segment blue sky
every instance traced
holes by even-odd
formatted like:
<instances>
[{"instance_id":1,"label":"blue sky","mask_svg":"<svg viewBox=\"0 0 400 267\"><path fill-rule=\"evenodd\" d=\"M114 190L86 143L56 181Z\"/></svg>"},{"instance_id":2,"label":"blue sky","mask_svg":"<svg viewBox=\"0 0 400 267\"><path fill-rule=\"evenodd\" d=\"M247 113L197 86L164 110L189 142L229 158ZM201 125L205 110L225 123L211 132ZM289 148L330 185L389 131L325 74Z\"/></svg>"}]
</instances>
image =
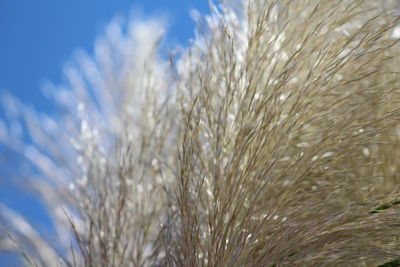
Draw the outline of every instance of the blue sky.
<instances>
[{"instance_id":1,"label":"blue sky","mask_svg":"<svg viewBox=\"0 0 400 267\"><path fill-rule=\"evenodd\" d=\"M49 80L56 83L62 83L62 67L72 56L74 51L79 48L87 51L91 54L96 38L101 34L108 23L116 16L122 16L128 18L134 10L138 10L145 16L167 14L169 25L167 42L186 45L189 38L193 37L194 23L189 14L191 9L196 9L203 13L208 13L208 0L178 0L119 0L115 1L107 0L69 0L65 1L57 0L0 0L0 90L9 92L24 102L30 104L40 111L52 113L52 107L41 93L41 86L44 82ZM50 226L45 212L35 197L22 194L8 182L5 173L9 173L14 168L18 168L18 159L15 159L16 166L5 166L4 161L0 161L0 201L20 212L31 220L35 225ZM0 266L15 266L15 260L9 255L0 253ZM0 156L4 151L4 147L0 146ZM0 119L5 114L0 110ZM15 160L7 160L7 165Z\"/></svg>"}]
</instances>

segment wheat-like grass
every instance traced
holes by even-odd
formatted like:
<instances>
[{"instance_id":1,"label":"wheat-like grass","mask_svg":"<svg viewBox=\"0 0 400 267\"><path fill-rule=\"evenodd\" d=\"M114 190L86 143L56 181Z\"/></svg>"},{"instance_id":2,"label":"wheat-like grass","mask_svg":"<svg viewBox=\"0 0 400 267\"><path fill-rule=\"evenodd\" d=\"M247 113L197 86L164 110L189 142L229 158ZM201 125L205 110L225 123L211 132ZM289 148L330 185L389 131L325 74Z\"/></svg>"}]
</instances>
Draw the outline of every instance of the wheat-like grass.
<instances>
[{"instance_id":1,"label":"wheat-like grass","mask_svg":"<svg viewBox=\"0 0 400 267\"><path fill-rule=\"evenodd\" d=\"M35 168L33 174L39 173L39 179L30 179L32 186L44 200L55 220L58 236L52 240L41 236L19 215L3 206L4 248L19 251L32 265L59 266L375 266L381 264L396 266L400 258L399 217L400 85L399 13L396 1L354 0L282 0L224 1L211 7L211 15L197 18L199 26L193 43L178 55L172 54L168 63L157 52L162 35L157 21L137 22L126 29L117 23L111 25L105 38L98 44L94 61L82 53L76 66L68 70L69 88L53 90L54 98L65 111L58 122L41 124L36 113L9 97L7 102L13 122L23 119L34 141L33 145L25 144L10 132L0 135L15 152L23 154Z\"/></svg>"}]
</instances>

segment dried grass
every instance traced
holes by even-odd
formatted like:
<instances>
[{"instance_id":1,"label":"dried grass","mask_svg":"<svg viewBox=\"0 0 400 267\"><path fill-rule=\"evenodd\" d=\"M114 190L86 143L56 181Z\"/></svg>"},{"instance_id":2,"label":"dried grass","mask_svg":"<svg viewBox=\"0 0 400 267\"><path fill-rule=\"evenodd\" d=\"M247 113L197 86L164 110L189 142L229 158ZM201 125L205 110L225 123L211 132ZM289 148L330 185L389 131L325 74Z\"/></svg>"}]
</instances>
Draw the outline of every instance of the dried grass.
<instances>
[{"instance_id":1,"label":"dried grass","mask_svg":"<svg viewBox=\"0 0 400 267\"><path fill-rule=\"evenodd\" d=\"M60 229L58 243L46 242L46 250L40 248L44 240L32 230L15 223L21 218L3 206L4 224L18 247L31 261L44 266L374 266L400 259L399 226L400 120L400 49L396 32L400 20L395 1L345 0L223 1L207 18L198 17L199 28L194 43L179 56L172 56L169 65L156 55L161 34L158 23L137 24L121 36L116 25L110 27L108 38L98 50L95 62L85 56L80 59L78 68L70 70L70 90L55 92L71 93L65 106L67 113L51 133L39 125L33 125L31 131L36 143L28 150L10 134L3 136L15 151L24 153L39 172L42 180L34 180L34 186L45 200ZM59 141L72 139L72 145Z\"/></svg>"}]
</instances>

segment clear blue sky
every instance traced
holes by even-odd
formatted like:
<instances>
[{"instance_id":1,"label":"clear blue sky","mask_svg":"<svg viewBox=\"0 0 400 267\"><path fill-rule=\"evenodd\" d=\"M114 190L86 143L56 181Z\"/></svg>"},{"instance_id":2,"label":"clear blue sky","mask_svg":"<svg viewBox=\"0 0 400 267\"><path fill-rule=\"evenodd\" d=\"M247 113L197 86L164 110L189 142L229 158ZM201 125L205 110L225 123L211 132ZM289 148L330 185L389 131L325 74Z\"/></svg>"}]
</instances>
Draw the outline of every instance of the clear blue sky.
<instances>
[{"instance_id":1,"label":"clear blue sky","mask_svg":"<svg viewBox=\"0 0 400 267\"><path fill-rule=\"evenodd\" d=\"M193 37L194 22L188 14L193 7L203 13L208 13L208 0L200 0L92 0L0 0L0 90L8 91L23 101L32 105L41 111L52 112L49 104L41 94L40 87L43 82L48 80L58 83L62 82L62 67L71 57L75 49L81 48L91 53L96 37L102 34L104 28L115 16L120 15L128 18L133 9L140 9L145 16L164 14L168 16L170 24L167 39L172 42L186 45L189 38ZM34 222L34 225L50 226L44 209L40 207L40 203L32 196L22 195L15 186L11 186L7 181L6 173L19 166L5 166L4 161L0 161L0 202L17 210ZM15 266L15 260L9 255L0 253L0 266ZM0 146L0 154L4 153L4 147ZM0 119L5 114L0 110ZM6 160L7 164L10 164L10 160Z\"/></svg>"}]
</instances>

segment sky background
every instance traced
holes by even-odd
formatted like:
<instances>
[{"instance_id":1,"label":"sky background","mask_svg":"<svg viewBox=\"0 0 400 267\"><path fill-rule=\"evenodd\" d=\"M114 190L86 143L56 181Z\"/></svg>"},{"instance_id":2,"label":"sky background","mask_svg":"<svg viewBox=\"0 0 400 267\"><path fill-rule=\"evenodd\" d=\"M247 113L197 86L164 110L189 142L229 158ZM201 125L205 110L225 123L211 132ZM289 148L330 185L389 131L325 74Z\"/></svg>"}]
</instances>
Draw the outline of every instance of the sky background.
<instances>
[{"instance_id":1,"label":"sky background","mask_svg":"<svg viewBox=\"0 0 400 267\"><path fill-rule=\"evenodd\" d=\"M114 1L104 0L0 0L0 93L6 91L15 96L23 102L35 107L38 111L52 113L52 107L41 93L41 87L47 80L58 84L63 82L62 68L71 59L75 50L83 49L91 55L96 38L101 35L110 21L118 15L128 19L134 11L139 11L144 17L161 15L167 15L169 25L166 43L187 45L189 39L193 37L195 24L190 16L190 10L195 9L203 13L209 13L208 0L118 0ZM9 180L13 168L18 168L18 159L5 161L1 157L5 157L4 147L0 146L0 203L4 204L16 210L32 221L34 225L52 228L44 210L40 202L32 196L21 193ZM0 252L0 267L7 266L17 266L18 262L11 255ZM0 121L5 113L0 109ZM15 162L15 166L9 166L11 162Z\"/></svg>"}]
</instances>

